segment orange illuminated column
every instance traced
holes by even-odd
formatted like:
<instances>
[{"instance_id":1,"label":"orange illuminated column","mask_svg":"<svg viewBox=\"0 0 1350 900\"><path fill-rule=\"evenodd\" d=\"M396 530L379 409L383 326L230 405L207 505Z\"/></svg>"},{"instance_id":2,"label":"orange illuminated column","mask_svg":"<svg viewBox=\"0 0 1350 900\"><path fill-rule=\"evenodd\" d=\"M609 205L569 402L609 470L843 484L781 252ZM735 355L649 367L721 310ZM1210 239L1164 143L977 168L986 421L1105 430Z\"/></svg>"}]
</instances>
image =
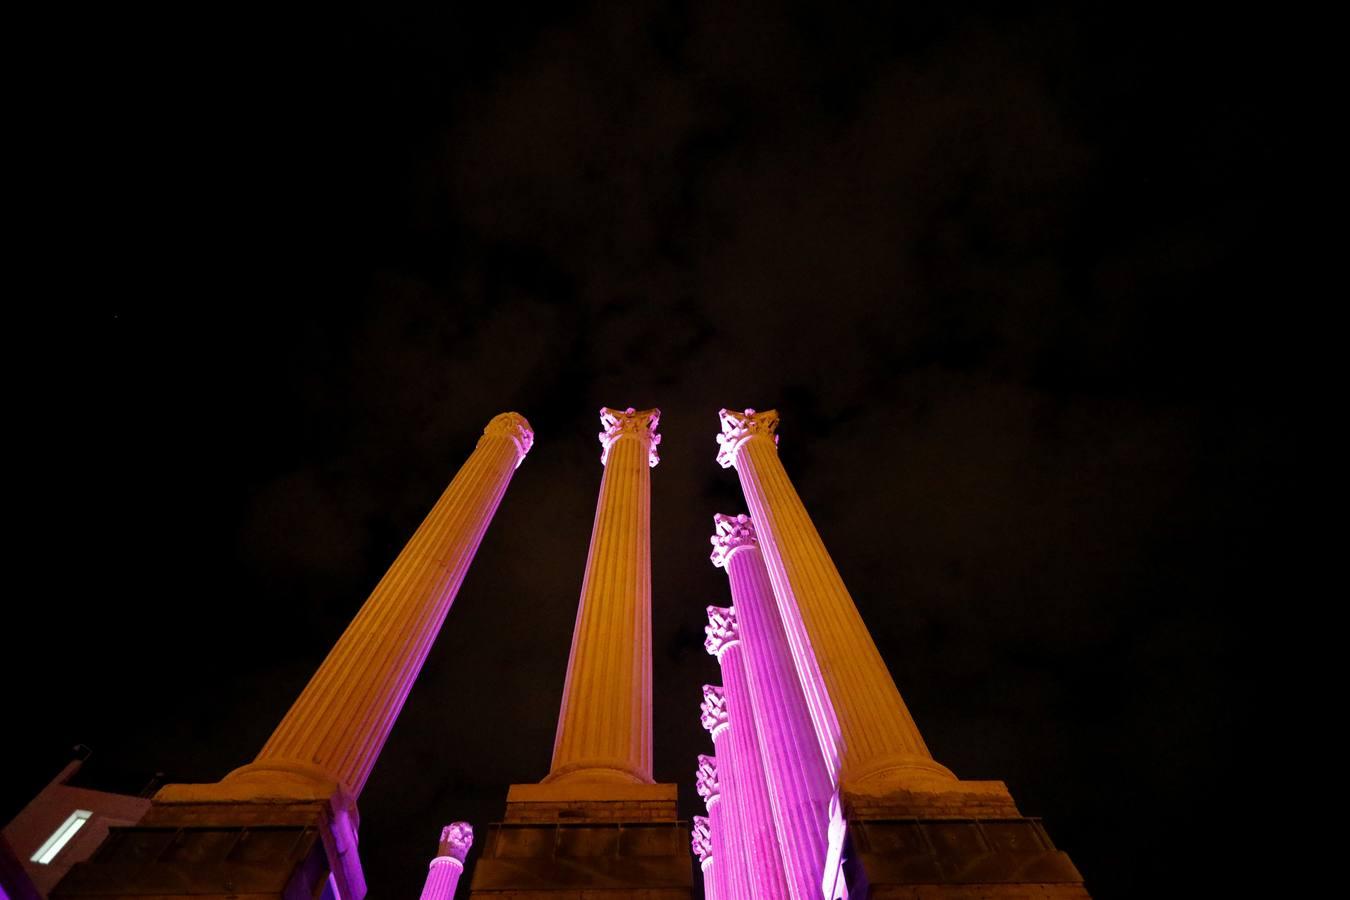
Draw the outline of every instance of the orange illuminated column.
<instances>
[{"instance_id":1,"label":"orange illuminated column","mask_svg":"<svg viewBox=\"0 0 1350 900\"><path fill-rule=\"evenodd\" d=\"M727 572L739 631L770 805L786 879L792 900L816 900L820 898L828 844L829 810L835 787L819 747L751 519L746 515L734 516L714 515L712 563ZM741 718L733 705L732 717ZM728 699L733 699L729 680Z\"/></svg>"},{"instance_id":2,"label":"orange illuminated column","mask_svg":"<svg viewBox=\"0 0 1350 900\"><path fill-rule=\"evenodd\" d=\"M851 597L779 459L775 432L779 421L776 411L721 411L718 462L724 467L735 467L755 526L782 620L824 758L836 780L894 786L913 786L953 781L955 776L932 758Z\"/></svg>"},{"instance_id":3,"label":"orange illuminated column","mask_svg":"<svg viewBox=\"0 0 1350 900\"><path fill-rule=\"evenodd\" d=\"M522 415L505 412L490 420L473 452L351 622L253 763L229 774L224 781L267 797L288 785L315 787L353 803L365 784L512 477L533 443L533 432Z\"/></svg>"},{"instance_id":4,"label":"orange illuminated column","mask_svg":"<svg viewBox=\"0 0 1350 900\"><path fill-rule=\"evenodd\" d=\"M659 410L618 410L601 409L602 479L570 654L550 773L543 782L652 783L650 516L650 469L657 464Z\"/></svg>"}]
</instances>

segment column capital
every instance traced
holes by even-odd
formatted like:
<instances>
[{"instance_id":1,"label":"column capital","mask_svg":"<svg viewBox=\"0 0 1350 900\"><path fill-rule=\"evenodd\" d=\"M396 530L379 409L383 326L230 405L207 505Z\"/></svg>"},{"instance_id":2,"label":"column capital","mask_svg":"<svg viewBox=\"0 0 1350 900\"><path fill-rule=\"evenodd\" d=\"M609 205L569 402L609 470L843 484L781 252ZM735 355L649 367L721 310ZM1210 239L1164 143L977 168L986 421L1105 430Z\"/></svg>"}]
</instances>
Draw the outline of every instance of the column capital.
<instances>
[{"instance_id":1,"label":"column capital","mask_svg":"<svg viewBox=\"0 0 1350 900\"><path fill-rule=\"evenodd\" d=\"M711 828L710 820L705 816L692 816L691 841L692 850L699 860L701 866L712 857Z\"/></svg>"},{"instance_id":2,"label":"column capital","mask_svg":"<svg viewBox=\"0 0 1350 900\"><path fill-rule=\"evenodd\" d=\"M470 823L461 821L452 823L442 829L440 840L440 855L455 858L462 863L473 843L474 837L473 829Z\"/></svg>"},{"instance_id":3,"label":"column capital","mask_svg":"<svg viewBox=\"0 0 1350 900\"><path fill-rule=\"evenodd\" d=\"M724 468L732 467L740 447L749 440L757 436L771 438L776 446L779 440L775 432L780 420L776 410L759 411L749 408L742 411L724 409L718 411L722 432L715 438L720 446L716 458L718 463Z\"/></svg>"},{"instance_id":4,"label":"column capital","mask_svg":"<svg viewBox=\"0 0 1350 900\"><path fill-rule=\"evenodd\" d=\"M717 760L715 756L700 754L698 758L698 767L696 773L696 791L710 809L720 797L720 780L718 772Z\"/></svg>"},{"instance_id":5,"label":"column capital","mask_svg":"<svg viewBox=\"0 0 1350 900\"><path fill-rule=\"evenodd\" d=\"M638 411L631 407L624 410L617 410L606 407L600 410L600 420L604 430L597 436L602 445L601 463L606 465L611 446L624 436L633 435L647 439L649 443L649 466L654 467L660 462L657 449L662 437L656 433L660 418L660 410L655 408L648 410Z\"/></svg>"},{"instance_id":6,"label":"column capital","mask_svg":"<svg viewBox=\"0 0 1350 900\"><path fill-rule=\"evenodd\" d=\"M747 547L757 547L758 541L753 522L748 514L732 516L721 514L714 514L714 533L710 539L713 549L710 558L715 567L725 568L735 551Z\"/></svg>"},{"instance_id":7,"label":"column capital","mask_svg":"<svg viewBox=\"0 0 1350 900\"><path fill-rule=\"evenodd\" d=\"M509 439L515 444L518 456L517 468L530 450L534 441L534 433L528 421L517 412L504 412L492 418L484 429L482 438L495 437L504 437ZM482 437L479 442L481 446Z\"/></svg>"},{"instance_id":8,"label":"column capital","mask_svg":"<svg viewBox=\"0 0 1350 900\"><path fill-rule=\"evenodd\" d=\"M723 653L740 642L739 627L734 608L723 608L709 605L707 612L709 623L705 628L705 648L709 654L715 656L720 662Z\"/></svg>"},{"instance_id":9,"label":"column capital","mask_svg":"<svg viewBox=\"0 0 1350 900\"><path fill-rule=\"evenodd\" d=\"M710 732L714 740L729 724L725 693L721 686L707 684L703 686L703 699L701 703L701 722L704 728Z\"/></svg>"}]
</instances>

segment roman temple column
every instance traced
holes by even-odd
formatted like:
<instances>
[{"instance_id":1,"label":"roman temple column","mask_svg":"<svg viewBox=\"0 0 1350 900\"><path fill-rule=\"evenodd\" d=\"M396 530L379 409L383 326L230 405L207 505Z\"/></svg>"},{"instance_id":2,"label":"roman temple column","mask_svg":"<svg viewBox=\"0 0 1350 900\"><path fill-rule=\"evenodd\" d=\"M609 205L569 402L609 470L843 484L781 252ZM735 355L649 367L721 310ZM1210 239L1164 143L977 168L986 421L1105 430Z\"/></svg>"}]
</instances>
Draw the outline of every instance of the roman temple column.
<instances>
[{"instance_id":1,"label":"roman temple column","mask_svg":"<svg viewBox=\"0 0 1350 900\"><path fill-rule=\"evenodd\" d=\"M718 660L723 678L723 690L729 726L726 730L725 752L718 750L719 758L726 759L733 776L733 789L727 792L729 825L739 836L749 874L749 897L755 900L785 900L789 893L779 848L763 763L743 645L734 609L709 606L705 649Z\"/></svg>"},{"instance_id":2,"label":"roman temple column","mask_svg":"<svg viewBox=\"0 0 1350 900\"><path fill-rule=\"evenodd\" d=\"M570 782L652 783L650 516L650 469L657 464L659 410L624 410L601 409L603 474L571 648L550 773L543 783Z\"/></svg>"},{"instance_id":3,"label":"roman temple column","mask_svg":"<svg viewBox=\"0 0 1350 900\"><path fill-rule=\"evenodd\" d=\"M430 863L428 875L421 896L421 900L452 900L461 874L464 868L464 860L473 842L473 829L468 822L455 822L442 830L438 854Z\"/></svg>"},{"instance_id":4,"label":"roman temple column","mask_svg":"<svg viewBox=\"0 0 1350 900\"><path fill-rule=\"evenodd\" d=\"M726 900L718 892L718 886L714 869L715 859L712 848L711 827L710 819L703 816L694 816L691 832L691 848L698 860L703 878L705 900Z\"/></svg>"},{"instance_id":5,"label":"roman temple column","mask_svg":"<svg viewBox=\"0 0 1350 900\"><path fill-rule=\"evenodd\" d=\"M505 412L490 420L472 453L346 629L252 764L228 774L225 782L262 785L299 782L335 785L354 801L363 788L432 645L517 466L523 461L533 442L533 432L522 415Z\"/></svg>"},{"instance_id":6,"label":"roman temple column","mask_svg":"<svg viewBox=\"0 0 1350 900\"><path fill-rule=\"evenodd\" d=\"M776 430L779 419L776 411L735 411L721 410L718 461L724 467L735 467L751 514L821 749L836 780L896 785L914 785L953 781L955 776L932 758L851 597L779 459Z\"/></svg>"},{"instance_id":7,"label":"roman temple column","mask_svg":"<svg viewBox=\"0 0 1350 900\"><path fill-rule=\"evenodd\" d=\"M704 801L707 813L710 854L715 863L705 872L705 878L710 876L713 888L709 895L729 900L734 897L748 897L747 876L743 858L739 865L730 844L735 838L727 814L727 807L722 789L722 773L716 756L699 754L696 775L696 791Z\"/></svg>"},{"instance_id":8,"label":"roman temple column","mask_svg":"<svg viewBox=\"0 0 1350 900\"><path fill-rule=\"evenodd\" d=\"M794 900L819 900L828 845L829 809L834 787L816 736L750 516L714 515L712 563L727 573L743 650L766 784L788 887ZM733 704L732 719L739 718Z\"/></svg>"}]
</instances>

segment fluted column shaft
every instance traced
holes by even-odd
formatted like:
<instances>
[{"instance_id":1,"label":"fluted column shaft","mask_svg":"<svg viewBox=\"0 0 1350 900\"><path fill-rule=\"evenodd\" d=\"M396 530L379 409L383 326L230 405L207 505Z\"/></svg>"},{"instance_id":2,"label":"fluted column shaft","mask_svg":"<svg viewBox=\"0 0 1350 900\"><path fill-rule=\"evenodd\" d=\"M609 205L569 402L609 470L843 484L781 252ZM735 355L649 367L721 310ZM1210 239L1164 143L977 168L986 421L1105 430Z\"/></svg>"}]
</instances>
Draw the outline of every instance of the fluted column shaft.
<instances>
[{"instance_id":1,"label":"fluted column shaft","mask_svg":"<svg viewBox=\"0 0 1350 900\"><path fill-rule=\"evenodd\" d=\"M933 760L903 700L852 599L778 457L774 435L778 417L774 411L736 413L723 410L720 463L735 466L751 514L803 690L825 759L836 779L845 781L877 779L897 783L955 777Z\"/></svg>"},{"instance_id":2,"label":"fluted column shaft","mask_svg":"<svg viewBox=\"0 0 1350 900\"><path fill-rule=\"evenodd\" d=\"M710 853L700 861L700 869L703 876L704 894L705 900L724 900L724 895L720 893L720 887L717 883L715 870L716 862L715 857Z\"/></svg>"},{"instance_id":3,"label":"fluted column shaft","mask_svg":"<svg viewBox=\"0 0 1350 900\"><path fill-rule=\"evenodd\" d=\"M432 860L421 896L421 900L452 900L464 867L462 862L450 856L441 856Z\"/></svg>"},{"instance_id":4,"label":"fluted column shaft","mask_svg":"<svg viewBox=\"0 0 1350 900\"><path fill-rule=\"evenodd\" d=\"M727 572L741 636L768 792L786 880L793 900L819 900L828 844L829 805L834 789L800 685L767 572L748 517L717 516L714 561Z\"/></svg>"},{"instance_id":5,"label":"fluted column shaft","mask_svg":"<svg viewBox=\"0 0 1350 900\"><path fill-rule=\"evenodd\" d=\"M711 857L716 862L706 871L714 883L714 895L726 900L749 897L749 874L745 859L743 842L734 826L734 814L726 800L727 773L717 756L699 755L698 792L705 802L709 822ZM718 749L721 733L714 734L714 748Z\"/></svg>"},{"instance_id":6,"label":"fluted column shaft","mask_svg":"<svg viewBox=\"0 0 1350 900\"><path fill-rule=\"evenodd\" d=\"M714 886L713 896L728 899L739 895L734 892L738 889L744 890L744 877L736 879L738 885L732 886L731 866L727 847L727 828L724 815L725 805L721 797L714 797L706 803L712 838L712 859L716 861L708 871Z\"/></svg>"},{"instance_id":7,"label":"fluted column shaft","mask_svg":"<svg viewBox=\"0 0 1350 900\"><path fill-rule=\"evenodd\" d=\"M650 467L655 465L659 410L620 412L602 409L604 468L568 666L550 773L543 781L596 781L652 783L650 520Z\"/></svg>"},{"instance_id":8,"label":"fluted column shaft","mask_svg":"<svg viewBox=\"0 0 1350 900\"><path fill-rule=\"evenodd\" d=\"M788 883L784 875L756 725L756 716L745 661L744 645L732 610L710 606L707 647L716 656L721 668L729 727L725 731L726 754L719 750L719 758L725 759L724 768L729 769L730 787L724 782L723 790L732 830L739 836L748 874L749 897L755 900L785 900L789 894Z\"/></svg>"},{"instance_id":9,"label":"fluted column shaft","mask_svg":"<svg viewBox=\"0 0 1350 900\"><path fill-rule=\"evenodd\" d=\"M354 800L363 788L450 607L515 470L534 439L525 418L511 412L492 419L473 452L351 622L252 764L227 775L231 780L267 780L275 777L334 782Z\"/></svg>"}]
</instances>

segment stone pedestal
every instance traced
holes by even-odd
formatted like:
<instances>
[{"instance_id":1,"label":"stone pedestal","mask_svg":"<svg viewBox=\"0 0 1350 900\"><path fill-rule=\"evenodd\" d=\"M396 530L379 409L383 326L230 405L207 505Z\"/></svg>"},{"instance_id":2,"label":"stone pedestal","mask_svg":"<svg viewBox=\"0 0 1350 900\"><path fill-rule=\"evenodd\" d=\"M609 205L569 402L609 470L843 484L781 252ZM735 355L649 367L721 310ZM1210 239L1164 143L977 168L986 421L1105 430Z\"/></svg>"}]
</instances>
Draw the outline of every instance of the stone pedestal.
<instances>
[{"instance_id":1,"label":"stone pedestal","mask_svg":"<svg viewBox=\"0 0 1350 900\"><path fill-rule=\"evenodd\" d=\"M308 791L296 788L289 797L257 798L228 784L166 785L137 826L113 829L92 858L73 867L50 896L62 900L78 898L217 898L311 900L324 892L344 898L364 896L365 886L358 857L352 809L342 803L341 796L318 787Z\"/></svg>"},{"instance_id":2,"label":"stone pedestal","mask_svg":"<svg viewBox=\"0 0 1350 900\"><path fill-rule=\"evenodd\" d=\"M835 815L836 840L837 881L828 886L827 900L862 897L881 900L1090 900L1082 878L1067 855L1056 848L1038 819L1021 816L1002 782L960 781L946 790L878 790L875 785L845 783Z\"/></svg>"},{"instance_id":3,"label":"stone pedestal","mask_svg":"<svg viewBox=\"0 0 1350 900\"><path fill-rule=\"evenodd\" d=\"M675 784L573 783L514 784L508 792L505 820L490 826L481 856L476 860L470 900L607 900L690 900L693 880L688 851L688 823L677 818Z\"/></svg>"}]
</instances>

